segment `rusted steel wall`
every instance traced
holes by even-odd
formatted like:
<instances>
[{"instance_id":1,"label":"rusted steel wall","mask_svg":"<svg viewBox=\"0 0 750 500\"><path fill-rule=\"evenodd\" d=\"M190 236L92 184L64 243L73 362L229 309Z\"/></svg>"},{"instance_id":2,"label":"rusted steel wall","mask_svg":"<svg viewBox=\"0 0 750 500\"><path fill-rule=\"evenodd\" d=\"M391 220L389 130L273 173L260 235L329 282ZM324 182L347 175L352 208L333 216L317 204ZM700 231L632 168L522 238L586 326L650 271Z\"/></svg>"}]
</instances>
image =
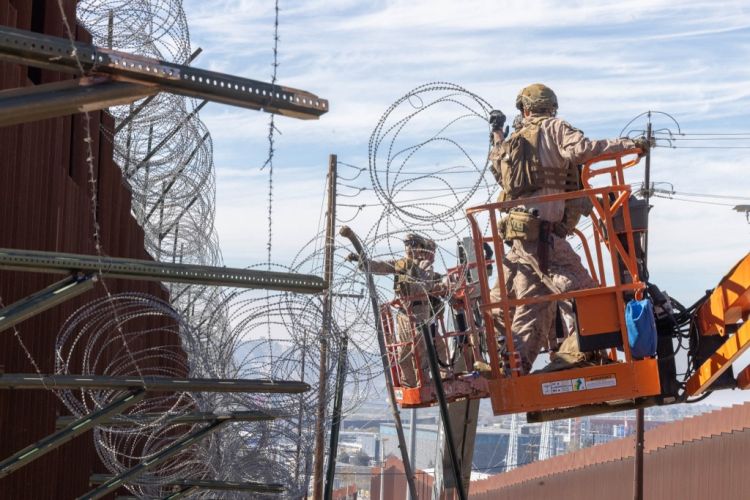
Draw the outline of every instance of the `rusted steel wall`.
<instances>
[{"instance_id":1,"label":"rusted steel wall","mask_svg":"<svg viewBox=\"0 0 750 500\"><path fill-rule=\"evenodd\" d=\"M333 500L357 500L357 488L356 484L345 487L337 489L332 492L332 496Z\"/></svg>"},{"instance_id":2,"label":"rusted steel wall","mask_svg":"<svg viewBox=\"0 0 750 500\"><path fill-rule=\"evenodd\" d=\"M644 500L680 500L705 499L740 500L750 498L750 490L746 470L746 461L750 459L750 429L682 443L653 451L644 455ZM567 500L632 500L633 494L634 458L630 457L615 461L602 463L583 468L542 477L505 487L488 489L482 492L475 491L469 496L473 500L548 500L552 499Z\"/></svg>"},{"instance_id":3,"label":"rusted steel wall","mask_svg":"<svg viewBox=\"0 0 750 500\"><path fill-rule=\"evenodd\" d=\"M406 498L407 483L404 471L403 462L398 458L394 456L390 456L386 461L384 469L380 467L372 467L371 473L370 500L385 500ZM431 498L433 478L428 474L418 469L414 471L415 477L415 485L419 499L427 499ZM381 494L381 475L383 475L384 494Z\"/></svg>"},{"instance_id":4,"label":"rusted steel wall","mask_svg":"<svg viewBox=\"0 0 750 500\"><path fill-rule=\"evenodd\" d=\"M673 422L645 433L644 480L645 499L667 499L712 498L731 499L750 498L747 476L742 474L741 464L750 458L750 402L721 410ZM634 442L632 437L603 444L535 463L483 480L472 483L470 497L474 500L516 498L547 498L551 495L558 499L572 498L578 500L606 498L610 500L632 499ZM740 495L735 494L740 486L749 491Z\"/></svg>"},{"instance_id":5,"label":"rusted steel wall","mask_svg":"<svg viewBox=\"0 0 750 500\"><path fill-rule=\"evenodd\" d=\"M0 128L0 248L95 254L93 239L94 227L83 116L77 115ZM130 214L131 194L123 182L119 167L112 160L112 140L100 132L100 125L109 130L108 137L112 137L114 121L106 112L91 112L94 174L98 181L98 214L103 251L111 256L150 259L143 247L143 233ZM90 431L0 481L0 499L71 499L87 491L89 473L107 473L97 458ZM1 391L0 396L0 460L5 458L53 432L56 416L69 413L53 393L46 391ZM104 294L101 283L95 289L18 325L19 336L42 373L53 372L55 337L64 321L85 303ZM0 0L0 24L60 36L66 36L57 0ZM0 295L6 306L64 277L60 275L1 271L0 276ZM0 90L58 81L71 76L0 62ZM35 368L12 330L0 331L0 362L6 373L36 373ZM107 286L112 294L126 291L148 293L167 300L165 288L154 282L107 280ZM180 345L173 333L160 333L148 338L149 345ZM142 329L166 326L165 320L132 322L132 328ZM69 22L75 23L75 0L62 0ZM77 28L76 38L89 42L88 34ZM173 362L157 359L150 362L172 366Z\"/></svg>"},{"instance_id":6,"label":"rusted steel wall","mask_svg":"<svg viewBox=\"0 0 750 500\"><path fill-rule=\"evenodd\" d=\"M750 499L750 483L745 464L750 461L750 402L670 423L645 433L644 480L644 500L668 500L715 499L730 500ZM530 464L483 480L471 482L469 496L470 500L631 500L633 496L634 458L634 438L625 438ZM392 456L387 460L384 481L384 495L380 496L381 467L371 468L371 500L400 499L406 496L406 483L403 466L399 459ZM432 477L417 470L417 487L420 499L431 499Z\"/></svg>"}]
</instances>

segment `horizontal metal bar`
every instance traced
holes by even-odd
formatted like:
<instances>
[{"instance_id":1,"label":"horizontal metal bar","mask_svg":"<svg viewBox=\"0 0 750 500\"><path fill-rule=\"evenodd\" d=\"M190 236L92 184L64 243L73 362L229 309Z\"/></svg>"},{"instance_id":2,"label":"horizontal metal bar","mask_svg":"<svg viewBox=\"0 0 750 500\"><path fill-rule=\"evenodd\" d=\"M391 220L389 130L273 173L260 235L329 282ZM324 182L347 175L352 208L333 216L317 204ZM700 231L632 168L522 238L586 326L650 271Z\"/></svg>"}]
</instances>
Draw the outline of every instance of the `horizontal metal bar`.
<instances>
[{"instance_id":1,"label":"horizontal metal bar","mask_svg":"<svg viewBox=\"0 0 750 500\"><path fill-rule=\"evenodd\" d=\"M241 411L239 412L206 412L190 413L166 419L164 423L173 424L191 424L208 422L222 418L230 418L236 421L266 421L275 420L277 417L258 411ZM133 426L145 424L164 418L163 414L150 413L146 414L136 414L125 417L121 416L112 417L98 423L98 425L109 426ZM62 416L57 418L56 423L56 427L60 428L66 426L77 419L73 416Z\"/></svg>"},{"instance_id":2,"label":"horizontal metal bar","mask_svg":"<svg viewBox=\"0 0 750 500\"><path fill-rule=\"evenodd\" d=\"M327 283L317 276L243 269L204 266L176 263L167 263L144 260L117 258L106 256L101 257L86 255L32 251L27 250L0 249L0 269L45 272L63 274L79 272L96 272L100 270L108 277L114 278L197 284L288 291L300 293L317 293L327 289Z\"/></svg>"},{"instance_id":3,"label":"horizontal metal bar","mask_svg":"<svg viewBox=\"0 0 750 500\"><path fill-rule=\"evenodd\" d=\"M207 437L228 424L232 420L218 420L205 427L180 439L176 442L141 463L117 476L111 478L103 483L97 488L84 495L78 497L78 500L96 500L114 491L118 488L134 480L138 477L159 464L183 451L197 442Z\"/></svg>"},{"instance_id":4,"label":"horizontal metal bar","mask_svg":"<svg viewBox=\"0 0 750 500\"><path fill-rule=\"evenodd\" d=\"M180 498L183 498L192 493L198 490L198 488L194 486L184 487L179 491L165 497L161 500L176 500Z\"/></svg>"},{"instance_id":5,"label":"horizontal metal bar","mask_svg":"<svg viewBox=\"0 0 750 500\"><path fill-rule=\"evenodd\" d=\"M140 389L118 399L105 407L81 418L73 417L71 422L64 428L48 436L34 444L22 450L0 463L0 478L5 476L19 469L89 430L104 420L123 411L142 400L146 394L146 390Z\"/></svg>"},{"instance_id":6,"label":"horizontal metal bar","mask_svg":"<svg viewBox=\"0 0 750 500\"><path fill-rule=\"evenodd\" d=\"M100 78L85 78L8 90L0 91L0 126L6 126L69 115L82 112L100 110L111 106L129 104L139 99L158 93L159 89L152 85L146 85L98 77Z\"/></svg>"},{"instance_id":7,"label":"horizontal metal bar","mask_svg":"<svg viewBox=\"0 0 750 500\"><path fill-rule=\"evenodd\" d=\"M176 94L303 119L316 119L329 110L328 101L308 92L292 88L166 62L140 56L104 49L82 42L72 42L67 39L1 26L0 31L0 59L15 63L78 74L81 67L86 74L105 74L117 79L144 84L158 85L161 90Z\"/></svg>"},{"instance_id":8,"label":"horizontal metal bar","mask_svg":"<svg viewBox=\"0 0 750 500\"><path fill-rule=\"evenodd\" d=\"M584 405L573 407L568 407L529 412L525 415L528 423L539 423L564 419L596 415L651 407L659 404L659 397L649 396L651 397L640 398L624 401L617 401Z\"/></svg>"},{"instance_id":9,"label":"horizontal metal bar","mask_svg":"<svg viewBox=\"0 0 750 500\"><path fill-rule=\"evenodd\" d=\"M54 390L75 389L123 389L142 388L148 391L226 392L249 393L277 393L298 394L310 390L310 385L304 382L292 381L234 379L171 378L150 376L138 377L112 377L93 375L84 376L70 375L5 374L0 374L0 389L50 389Z\"/></svg>"},{"instance_id":10,"label":"horizontal metal bar","mask_svg":"<svg viewBox=\"0 0 750 500\"><path fill-rule=\"evenodd\" d=\"M93 288L98 276L94 274L83 276L73 276L57 282L38 292L14 303L0 310L0 331L5 330L63 302L71 298L81 294Z\"/></svg>"},{"instance_id":11,"label":"horizontal metal bar","mask_svg":"<svg viewBox=\"0 0 750 500\"><path fill-rule=\"evenodd\" d=\"M180 479L178 480L169 482L162 484L165 486L195 486L201 489L236 491L266 492L271 493L280 493L284 491L284 486L280 484L269 484L250 482L233 482L212 480ZM89 481L91 485L101 484L115 476L103 474L92 474Z\"/></svg>"}]
</instances>

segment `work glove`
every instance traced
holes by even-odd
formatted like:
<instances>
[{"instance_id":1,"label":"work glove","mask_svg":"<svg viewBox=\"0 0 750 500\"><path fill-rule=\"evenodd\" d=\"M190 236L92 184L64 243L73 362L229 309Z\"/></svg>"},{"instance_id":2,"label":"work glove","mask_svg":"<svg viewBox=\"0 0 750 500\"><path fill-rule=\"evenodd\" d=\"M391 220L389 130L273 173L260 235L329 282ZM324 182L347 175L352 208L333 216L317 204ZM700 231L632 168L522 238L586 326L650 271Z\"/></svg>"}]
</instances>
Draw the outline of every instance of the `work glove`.
<instances>
[{"instance_id":1,"label":"work glove","mask_svg":"<svg viewBox=\"0 0 750 500\"><path fill-rule=\"evenodd\" d=\"M642 138L638 138L633 141L635 146L636 147L641 149L643 151L637 156L642 157L646 156L649 152L652 145L649 139Z\"/></svg>"},{"instance_id":2,"label":"work glove","mask_svg":"<svg viewBox=\"0 0 750 500\"><path fill-rule=\"evenodd\" d=\"M490 144L493 145L503 141L508 135L509 127L505 126L506 117L502 111L496 110L491 111L489 120L491 128L490 139ZM505 129L503 130L504 125Z\"/></svg>"},{"instance_id":3,"label":"work glove","mask_svg":"<svg viewBox=\"0 0 750 500\"><path fill-rule=\"evenodd\" d=\"M502 130L504 126L506 121L506 117L502 111L496 110L491 111L489 120L493 131Z\"/></svg>"},{"instance_id":4,"label":"work glove","mask_svg":"<svg viewBox=\"0 0 750 500\"><path fill-rule=\"evenodd\" d=\"M358 262L360 259L358 254L354 253L351 253L344 259L348 262Z\"/></svg>"}]
</instances>

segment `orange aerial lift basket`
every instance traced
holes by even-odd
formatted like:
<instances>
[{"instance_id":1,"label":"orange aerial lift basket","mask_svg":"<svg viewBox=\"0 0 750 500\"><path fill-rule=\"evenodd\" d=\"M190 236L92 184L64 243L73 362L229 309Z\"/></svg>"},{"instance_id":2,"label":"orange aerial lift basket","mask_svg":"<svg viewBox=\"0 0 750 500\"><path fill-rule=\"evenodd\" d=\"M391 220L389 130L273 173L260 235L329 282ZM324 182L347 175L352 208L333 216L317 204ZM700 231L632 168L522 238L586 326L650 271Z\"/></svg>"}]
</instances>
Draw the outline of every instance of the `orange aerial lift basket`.
<instances>
[{"instance_id":1,"label":"orange aerial lift basket","mask_svg":"<svg viewBox=\"0 0 750 500\"><path fill-rule=\"evenodd\" d=\"M631 194L631 186L625 183L624 170L638 164L639 148L601 156L586 163L581 174L583 190L485 205L467 210L478 262L481 310L485 325L493 325L492 308L503 310L504 328L488 336L491 373L488 385L494 415L537 411L653 396L661 393L657 360L653 358L635 359L631 356L625 319L625 306L630 297L641 298L645 287L639 275L634 234L646 227L633 228L631 204L635 199ZM491 244L499 263L505 255L504 243L498 231L498 220L502 212L520 205L532 207L544 202L568 200L587 196L594 207L590 215L594 232L593 255L586 239L578 229L575 233L581 241L592 278L600 285L594 288L520 299L510 299L504 286L500 286L501 300L492 303L482 248L483 243ZM512 309L524 303L570 301L574 305L577 327L576 333L584 351L584 345L608 352L608 362L595 366L588 366L550 373L521 374L519 358L514 350L514 340L511 334ZM503 266L498 265L497 272L500 283L505 283ZM593 187L594 182L607 185ZM507 362L509 370L501 368Z\"/></svg>"},{"instance_id":2,"label":"orange aerial lift basket","mask_svg":"<svg viewBox=\"0 0 750 500\"><path fill-rule=\"evenodd\" d=\"M445 279L449 293L431 293L435 306L429 322L422 324L414 320L411 309L413 303L430 301L429 295L402 297L379 306L396 398L402 408L422 408L436 405L438 401L435 385L430 381L426 349L421 332L422 328L429 329L435 346L442 376L442 387L447 402L488 397L488 379L473 370L475 361L483 361L486 342L479 307L480 290L478 284L472 284L470 275L476 272L476 263L468 263L448 270ZM410 388L403 383L409 378L417 380ZM398 329L407 325L410 333L406 336ZM412 371L412 377L405 377L405 371ZM444 294L450 298L443 304ZM487 261L485 265L491 265L494 261ZM446 316L452 317L449 323Z\"/></svg>"}]
</instances>

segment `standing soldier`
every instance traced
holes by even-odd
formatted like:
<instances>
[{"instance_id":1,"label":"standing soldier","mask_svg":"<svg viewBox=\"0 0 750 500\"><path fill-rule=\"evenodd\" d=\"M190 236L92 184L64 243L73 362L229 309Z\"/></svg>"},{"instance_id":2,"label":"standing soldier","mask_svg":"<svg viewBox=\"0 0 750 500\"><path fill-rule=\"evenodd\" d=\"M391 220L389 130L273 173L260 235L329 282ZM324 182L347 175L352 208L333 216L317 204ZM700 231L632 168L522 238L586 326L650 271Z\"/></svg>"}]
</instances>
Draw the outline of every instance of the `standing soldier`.
<instances>
[{"instance_id":1,"label":"standing soldier","mask_svg":"<svg viewBox=\"0 0 750 500\"><path fill-rule=\"evenodd\" d=\"M408 234L404 240L406 257L382 261L374 260L369 261L370 272L377 275L394 275L394 292L401 300L401 306L396 315L396 321L400 342L404 344L399 353L400 381L403 388L415 388L419 386L418 371L420 369L424 383L430 383L428 362L425 348L421 333L421 327L429 321L431 308L427 294L433 289L434 283L431 279L432 275L424 270L420 265L420 251L424 245L424 239L416 234ZM359 256L351 253L346 260L359 261ZM419 361L414 354L414 346L419 354ZM365 269L361 261L359 265L360 271Z\"/></svg>"},{"instance_id":2,"label":"standing soldier","mask_svg":"<svg viewBox=\"0 0 750 500\"><path fill-rule=\"evenodd\" d=\"M493 131L494 147L490 155L492 172L503 189L500 202L555 194L578 190L580 181L577 166L597 156L639 147L645 152L650 144L644 140L617 139L613 140L588 140L582 132L556 116L558 106L557 97L548 86L535 84L523 89L517 96L516 106L523 115L522 128L513 133L507 142L500 130ZM519 299L589 288L598 287L566 239L581 212L586 213L586 198L548 202L514 208L503 221L504 239L512 241L512 249L507 253L506 283L496 283L492 292L493 301L499 301L499 286L505 285L509 296ZM554 303L544 302L516 306L512 314L512 332L515 350L520 354L522 373L529 373L536 358L548 337L555 315ZM501 312L498 308L493 312L499 333L504 331Z\"/></svg>"},{"instance_id":3,"label":"standing soldier","mask_svg":"<svg viewBox=\"0 0 750 500\"><path fill-rule=\"evenodd\" d=\"M443 319L444 313L445 305L441 297L434 295L429 295L430 313L430 318L428 323L438 359L440 370L444 377L449 376L450 372L450 353L447 345L443 337L439 334L437 326L439 321ZM426 272L426 277L430 283L430 288L431 292L446 292L446 287L442 282L442 276L438 273L434 271L434 264L436 256L437 246L434 240L428 238L424 238L424 245L418 252L420 260L419 265Z\"/></svg>"}]
</instances>

